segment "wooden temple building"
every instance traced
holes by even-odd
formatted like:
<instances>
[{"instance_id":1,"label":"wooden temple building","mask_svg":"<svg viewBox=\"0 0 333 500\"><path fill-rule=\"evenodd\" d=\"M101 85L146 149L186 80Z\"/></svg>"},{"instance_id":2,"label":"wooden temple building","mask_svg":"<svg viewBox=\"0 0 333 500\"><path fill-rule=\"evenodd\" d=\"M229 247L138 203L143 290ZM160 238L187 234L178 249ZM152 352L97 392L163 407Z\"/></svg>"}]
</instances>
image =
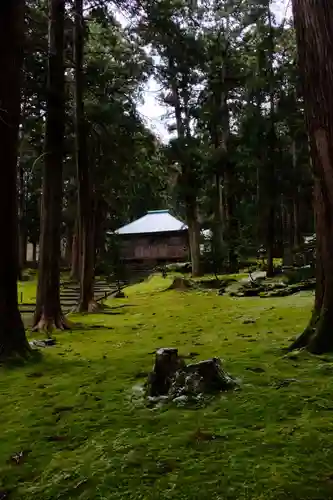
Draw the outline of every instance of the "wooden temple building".
<instances>
[{"instance_id":1,"label":"wooden temple building","mask_svg":"<svg viewBox=\"0 0 333 500\"><path fill-rule=\"evenodd\" d=\"M118 236L120 243L120 256L123 261L128 261L146 263L163 263L177 261L186 261L189 256L188 227L181 221L176 218L167 210L157 210L148 212L144 216L122 227L115 231Z\"/></svg>"}]
</instances>

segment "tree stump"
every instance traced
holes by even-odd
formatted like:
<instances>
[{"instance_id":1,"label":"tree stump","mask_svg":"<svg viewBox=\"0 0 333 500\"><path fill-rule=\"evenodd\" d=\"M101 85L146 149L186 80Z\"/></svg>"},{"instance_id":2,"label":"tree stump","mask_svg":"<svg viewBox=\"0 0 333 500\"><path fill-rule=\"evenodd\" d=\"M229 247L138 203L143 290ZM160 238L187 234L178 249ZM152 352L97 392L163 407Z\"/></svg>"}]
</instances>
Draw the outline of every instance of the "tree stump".
<instances>
[{"instance_id":1,"label":"tree stump","mask_svg":"<svg viewBox=\"0 0 333 500\"><path fill-rule=\"evenodd\" d=\"M179 291L187 290L193 288L193 283L189 280L186 279L182 277L176 277L168 288L168 290L181 290Z\"/></svg>"},{"instance_id":2,"label":"tree stump","mask_svg":"<svg viewBox=\"0 0 333 500\"><path fill-rule=\"evenodd\" d=\"M213 359L206 360L196 363L190 364L185 367L185 373L194 375L201 380L201 392L205 393L209 393L221 391L226 391L232 388L236 385L233 379L223 370L221 360L218 358L211 358Z\"/></svg>"},{"instance_id":3,"label":"tree stump","mask_svg":"<svg viewBox=\"0 0 333 500\"><path fill-rule=\"evenodd\" d=\"M180 396L189 397L229 390L235 388L238 384L223 370L220 358L214 358L196 363L186 365L183 359L179 356L177 348L164 348L158 350L156 354L154 369L149 375L147 384L148 388L147 394L151 397L166 396L170 399L180 398Z\"/></svg>"},{"instance_id":4,"label":"tree stump","mask_svg":"<svg viewBox=\"0 0 333 500\"><path fill-rule=\"evenodd\" d=\"M148 378L148 395L153 397L167 394L171 386L172 380L178 370L184 367L184 362L178 355L178 349L174 348L161 348L156 353L155 364L153 369Z\"/></svg>"}]
</instances>

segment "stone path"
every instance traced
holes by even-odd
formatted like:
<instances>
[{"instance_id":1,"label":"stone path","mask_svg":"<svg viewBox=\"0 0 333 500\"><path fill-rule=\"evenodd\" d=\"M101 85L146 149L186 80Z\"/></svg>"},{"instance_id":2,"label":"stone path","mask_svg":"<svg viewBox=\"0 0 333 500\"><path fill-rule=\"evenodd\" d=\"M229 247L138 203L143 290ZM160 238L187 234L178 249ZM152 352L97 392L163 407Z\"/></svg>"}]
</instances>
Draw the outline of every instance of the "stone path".
<instances>
[{"instance_id":1,"label":"stone path","mask_svg":"<svg viewBox=\"0 0 333 500\"><path fill-rule=\"evenodd\" d=\"M80 294L79 289L79 283L72 281L63 281L60 286L60 299L63 313L67 314L72 311L78 303ZM95 280L94 287L94 299L99 302L117 292L118 288L117 283L108 281L104 278L99 278ZM137 283L141 281L151 274L151 269L147 268L143 269L131 269L129 280L124 280L119 283L121 289L132 284ZM34 313L36 305L35 303L19 303L19 309L25 320Z\"/></svg>"},{"instance_id":2,"label":"stone path","mask_svg":"<svg viewBox=\"0 0 333 500\"><path fill-rule=\"evenodd\" d=\"M79 286L78 282L69 281L61 283L60 294L60 299L63 312L67 314L78 304L80 295ZM94 297L97 302L101 301L116 292L118 288L116 283L109 283L104 279L96 279L94 286ZM36 304L32 303L21 303L19 306L20 312L24 314L34 314ZM120 288L124 287L127 283L121 281Z\"/></svg>"}]
</instances>

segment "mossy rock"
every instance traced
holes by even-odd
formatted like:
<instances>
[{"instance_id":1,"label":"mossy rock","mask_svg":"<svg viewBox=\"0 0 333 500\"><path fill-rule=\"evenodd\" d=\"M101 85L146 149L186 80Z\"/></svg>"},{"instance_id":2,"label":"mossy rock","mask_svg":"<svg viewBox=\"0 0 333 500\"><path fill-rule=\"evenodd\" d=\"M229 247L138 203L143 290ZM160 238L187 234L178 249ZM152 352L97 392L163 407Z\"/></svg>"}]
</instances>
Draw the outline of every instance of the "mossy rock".
<instances>
[{"instance_id":1,"label":"mossy rock","mask_svg":"<svg viewBox=\"0 0 333 500\"><path fill-rule=\"evenodd\" d=\"M310 266L305 266L297 268L292 268L284 270L284 275L289 285L291 285L295 284L315 278L315 271L314 267Z\"/></svg>"},{"instance_id":2,"label":"mossy rock","mask_svg":"<svg viewBox=\"0 0 333 500\"><path fill-rule=\"evenodd\" d=\"M192 266L190 262L186 262L184 263L177 263L167 264L165 267L167 271L167 272L174 273L191 273L192 271Z\"/></svg>"},{"instance_id":3,"label":"mossy rock","mask_svg":"<svg viewBox=\"0 0 333 500\"><path fill-rule=\"evenodd\" d=\"M191 281L182 277L176 277L168 288L168 290L178 290L183 291L191 289L195 287L194 283Z\"/></svg>"},{"instance_id":4,"label":"mossy rock","mask_svg":"<svg viewBox=\"0 0 333 500\"><path fill-rule=\"evenodd\" d=\"M308 280L295 284L278 288L268 290L260 293L260 297L264 298L267 297L282 297L292 295L299 292L304 291L314 290L316 285L316 279Z\"/></svg>"},{"instance_id":5,"label":"mossy rock","mask_svg":"<svg viewBox=\"0 0 333 500\"><path fill-rule=\"evenodd\" d=\"M196 281L196 285L197 285L201 288L214 290L215 289L219 290L219 294L223 294L227 287L233 283L235 283L238 281L234 278L223 278L221 279L215 278L213 279L201 279Z\"/></svg>"}]
</instances>

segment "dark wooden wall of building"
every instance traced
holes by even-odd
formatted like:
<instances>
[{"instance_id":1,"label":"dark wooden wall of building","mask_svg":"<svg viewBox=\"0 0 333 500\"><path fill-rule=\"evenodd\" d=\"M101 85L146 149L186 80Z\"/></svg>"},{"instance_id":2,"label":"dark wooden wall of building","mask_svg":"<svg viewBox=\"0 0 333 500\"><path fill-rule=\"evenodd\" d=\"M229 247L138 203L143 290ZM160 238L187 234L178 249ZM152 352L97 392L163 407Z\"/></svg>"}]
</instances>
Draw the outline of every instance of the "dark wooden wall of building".
<instances>
[{"instance_id":1,"label":"dark wooden wall of building","mask_svg":"<svg viewBox=\"0 0 333 500\"><path fill-rule=\"evenodd\" d=\"M122 260L154 260L158 261L161 260L165 261L182 260L188 259L189 250L188 245L188 238L187 231L181 231L183 232L170 234L166 233L153 235L129 235L121 237L121 249L120 251Z\"/></svg>"}]
</instances>

